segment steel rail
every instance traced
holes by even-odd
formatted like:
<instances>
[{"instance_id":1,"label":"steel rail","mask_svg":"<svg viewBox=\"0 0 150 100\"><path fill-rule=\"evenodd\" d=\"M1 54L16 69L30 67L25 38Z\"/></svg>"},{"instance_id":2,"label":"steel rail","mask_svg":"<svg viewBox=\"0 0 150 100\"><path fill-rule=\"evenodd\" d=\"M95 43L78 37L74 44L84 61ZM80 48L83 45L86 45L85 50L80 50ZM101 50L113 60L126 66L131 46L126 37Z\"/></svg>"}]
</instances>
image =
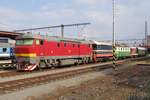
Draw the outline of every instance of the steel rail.
<instances>
[{"instance_id":1,"label":"steel rail","mask_svg":"<svg viewBox=\"0 0 150 100\"><path fill-rule=\"evenodd\" d=\"M27 78L16 80L11 81L3 82L0 83L0 94L4 94L12 92L18 90L29 87L34 86L35 86L49 82L66 78L68 78L79 75L94 71L101 71L107 69L112 68L112 63L108 63L106 64L102 64L101 66L97 64L86 67L82 67L77 69L68 70L66 71L60 72L44 75L33 77ZM137 58L139 59L135 59L129 60L129 59L127 60L117 61L117 64L122 65L122 64L126 64L127 61L133 61L149 59L150 58L140 58L142 59Z\"/></svg>"},{"instance_id":2,"label":"steel rail","mask_svg":"<svg viewBox=\"0 0 150 100\"><path fill-rule=\"evenodd\" d=\"M46 72L54 70L59 70L67 68L68 67L64 67L62 68L56 69L58 68L52 69L47 69L49 68L40 70L37 71L27 72L18 72L13 70L13 71L4 72L0 73L0 78L11 77L21 75L30 74L42 72ZM74 67L83 67L89 65L93 65L93 63L91 64L82 65L74 66L69 66L73 68ZM135 58L131 60L141 59L142 58ZM102 62L101 64L105 63L106 62ZM129 61L131 59L130 57ZM128 60L127 58L126 60ZM97 62L96 64L98 64ZM120 59L120 61L121 61L121 60ZM110 60L110 62L111 62L111 61ZM109 63L109 62L108 61L108 63Z\"/></svg>"}]
</instances>

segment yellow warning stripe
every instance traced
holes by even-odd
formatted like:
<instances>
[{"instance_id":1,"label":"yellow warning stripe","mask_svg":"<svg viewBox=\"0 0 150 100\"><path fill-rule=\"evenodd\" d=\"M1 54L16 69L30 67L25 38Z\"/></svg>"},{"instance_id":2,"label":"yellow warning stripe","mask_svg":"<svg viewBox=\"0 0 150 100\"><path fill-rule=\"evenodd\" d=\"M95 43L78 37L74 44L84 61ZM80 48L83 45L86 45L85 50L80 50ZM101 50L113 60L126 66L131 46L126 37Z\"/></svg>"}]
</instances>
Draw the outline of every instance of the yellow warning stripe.
<instances>
[{"instance_id":1,"label":"yellow warning stripe","mask_svg":"<svg viewBox=\"0 0 150 100\"><path fill-rule=\"evenodd\" d=\"M14 54L17 56L28 57L36 57L36 53L22 53L18 54Z\"/></svg>"}]
</instances>

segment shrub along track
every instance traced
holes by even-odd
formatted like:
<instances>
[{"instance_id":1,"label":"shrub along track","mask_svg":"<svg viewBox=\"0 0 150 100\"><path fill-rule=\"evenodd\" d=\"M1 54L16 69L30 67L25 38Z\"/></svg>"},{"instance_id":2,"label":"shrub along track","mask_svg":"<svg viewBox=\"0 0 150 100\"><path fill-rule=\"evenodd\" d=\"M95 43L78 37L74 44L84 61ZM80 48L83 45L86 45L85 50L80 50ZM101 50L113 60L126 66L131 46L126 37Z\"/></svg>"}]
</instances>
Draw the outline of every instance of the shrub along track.
<instances>
[{"instance_id":1,"label":"shrub along track","mask_svg":"<svg viewBox=\"0 0 150 100\"><path fill-rule=\"evenodd\" d=\"M27 78L16 80L11 81L3 82L0 83L0 94L10 93L11 92L25 88L33 86L35 86L49 82L51 82L57 80L73 77L78 75L83 74L94 71L101 71L103 70L112 68L112 62L108 62L103 64L96 63L98 64L92 64L84 65L84 67L72 68L70 68L70 70L59 72L51 74L50 73L46 75L44 75L33 77ZM131 61L131 59L129 59L125 60L117 61L117 65L121 65L125 64L129 61ZM145 60L149 58L150 57L143 57L145 58L141 57L143 58L139 58L133 59L132 57L132 61Z\"/></svg>"}]
</instances>

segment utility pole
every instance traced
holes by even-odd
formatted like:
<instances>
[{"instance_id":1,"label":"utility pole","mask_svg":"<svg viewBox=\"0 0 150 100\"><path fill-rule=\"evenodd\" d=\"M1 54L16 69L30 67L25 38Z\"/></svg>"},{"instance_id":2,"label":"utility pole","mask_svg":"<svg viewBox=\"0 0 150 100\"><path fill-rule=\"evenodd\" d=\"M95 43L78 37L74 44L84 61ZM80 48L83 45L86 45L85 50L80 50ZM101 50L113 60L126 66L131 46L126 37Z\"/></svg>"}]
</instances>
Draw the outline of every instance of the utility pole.
<instances>
[{"instance_id":1,"label":"utility pole","mask_svg":"<svg viewBox=\"0 0 150 100\"><path fill-rule=\"evenodd\" d=\"M116 49L115 40L115 0L112 0L112 21L113 19L112 24L112 39L113 53L113 67L116 71L117 70L116 67L116 57L115 53Z\"/></svg>"},{"instance_id":2,"label":"utility pole","mask_svg":"<svg viewBox=\"0 0 150 100\"><path fill-rule=\"evenodd\" d=\"M112 26L113 38L113 42L112 43L115 48L115 0L112 0L112 8L113 20Z\"/></svg>"},{"instance_id":3,"label":"utility pole","mask_svg":"<svg viewBox=\"0 0 150 100\"><path fill-rule=\"evenodd\" d=\"M64 25L62 23L61 28L61 37L63 40L64 36Z\"/></svg>"}]
</instances>

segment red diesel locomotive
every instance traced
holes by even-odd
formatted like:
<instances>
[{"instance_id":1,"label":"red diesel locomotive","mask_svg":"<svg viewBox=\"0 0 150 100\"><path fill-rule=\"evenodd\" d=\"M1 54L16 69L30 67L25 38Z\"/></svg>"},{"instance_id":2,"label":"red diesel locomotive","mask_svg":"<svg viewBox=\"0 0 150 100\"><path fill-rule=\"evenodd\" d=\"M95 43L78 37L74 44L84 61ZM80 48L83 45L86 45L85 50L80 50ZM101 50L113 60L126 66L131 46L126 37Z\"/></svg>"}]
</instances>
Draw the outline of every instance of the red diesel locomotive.
<instances>
[{"instance_id":1,"label":"red diesel locomotive","mask_svg":"<svg viewBox=\"0 0 150 100\"><path fill-rule=\"evenodd\" d=\"M77 64L82 62L87 63L90 61L92 61L92 45L89 41L74 39L63 38L63 39L59 37L41 36L42 35L37 36L30 34L24 34L16 38L16 42L15 53L17 64L17 70L27 70L31 71L37 68L41 68L48 67L64 65L72 63L76 63Z\"/></svg>"}]
</instances>

